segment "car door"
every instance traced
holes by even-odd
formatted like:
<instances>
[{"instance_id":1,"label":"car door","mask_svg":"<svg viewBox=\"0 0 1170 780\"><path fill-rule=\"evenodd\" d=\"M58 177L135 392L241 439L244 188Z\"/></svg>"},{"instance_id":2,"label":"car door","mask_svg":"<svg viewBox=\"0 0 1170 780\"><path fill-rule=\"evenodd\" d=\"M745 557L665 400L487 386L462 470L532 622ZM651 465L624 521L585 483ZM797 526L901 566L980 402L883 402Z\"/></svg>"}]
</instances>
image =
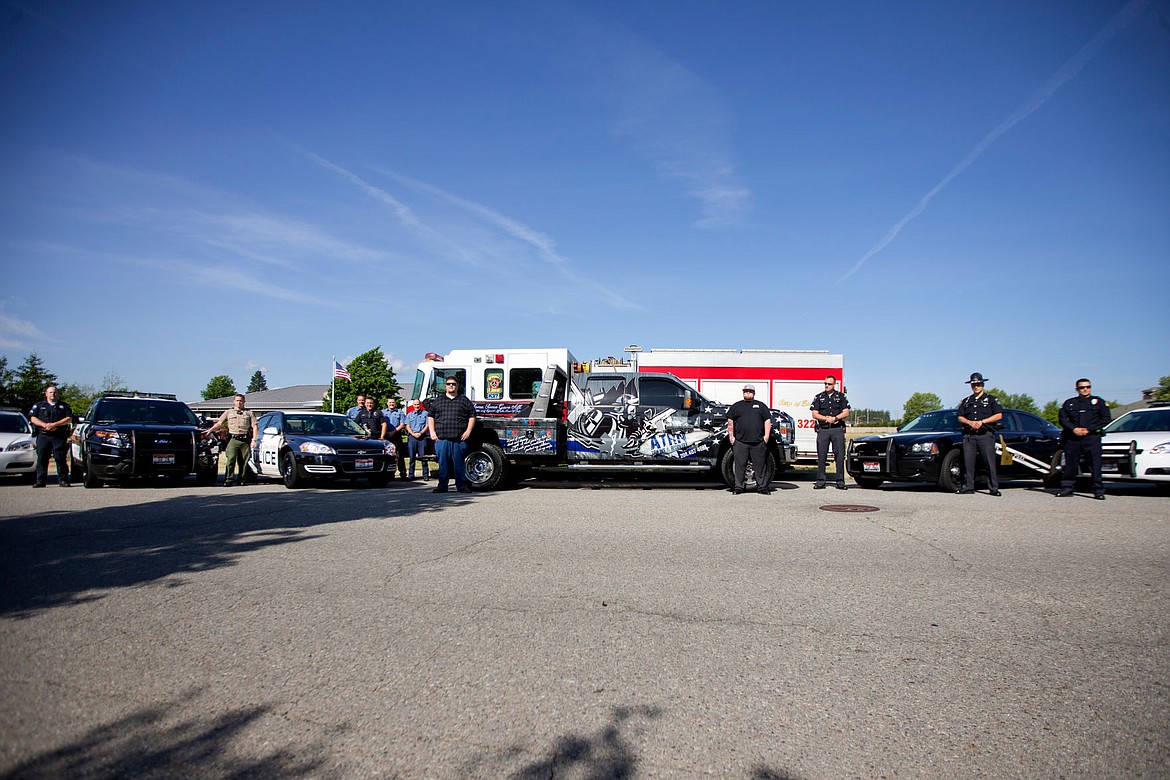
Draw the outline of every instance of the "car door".
<instances>
[{"instance_id":1,"label":"car door","mask_svg":"<svg viewBox=\"0 0 1170 780\"><path fill-rule=\"evenodd\" d=\"M279 476L279 451L283 437L285 421L282 413L276 412L264 416L258 421L259 437L259 442L254 456L256 463L258 474L270 477Z\"/></svg>"},{"instance_id":2,"label":"car door","mask_svg":"<svg viewBox=\"0 0 1170 780\"><path fill-rule=\"evenodd\" d=\"M697 456L697 444L712 432L697 430L696 421L700 412L694 392L681 383L666 377L642 377L639 383L637 423L635 428L641 455L661 460L691 459Z\"/></svg>"},{"instance_id":3,"label":"car door","mask_svg":"<svg viewBox=\"0 0 1170 780\"><path fill-rule=\"evenodd\" d=\"M1005 441L1009 447L1046 464L1050 463L1060 444L1060 430L1050 422L1030 413L1018 410L1004 412L1005 421L1011 416L1011 430L1004 433ZM1011 474L1023 478L1037 478L1038 472L1018 462L1007 468Z\"/></svg>"}]
</instances>

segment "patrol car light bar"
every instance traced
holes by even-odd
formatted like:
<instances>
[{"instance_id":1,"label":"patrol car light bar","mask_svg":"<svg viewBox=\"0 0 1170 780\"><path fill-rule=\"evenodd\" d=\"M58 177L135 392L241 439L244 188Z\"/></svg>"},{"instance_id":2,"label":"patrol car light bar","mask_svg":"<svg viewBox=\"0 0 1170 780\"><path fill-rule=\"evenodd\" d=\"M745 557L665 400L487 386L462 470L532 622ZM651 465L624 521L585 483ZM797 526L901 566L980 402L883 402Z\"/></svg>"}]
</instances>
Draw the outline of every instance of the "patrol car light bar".
<instances>
[{"instance_id":1,"label":"patrol car light bar","mask_svg":"<svg viewBox=\"0 0 1170 780\"><path fill-rule=\"evenodd\" d=\"M178 400L175 394L149 393L134 391L105 391L100 396L104 398L150 398L164 400Z\"/></svg>"}]
</instances>

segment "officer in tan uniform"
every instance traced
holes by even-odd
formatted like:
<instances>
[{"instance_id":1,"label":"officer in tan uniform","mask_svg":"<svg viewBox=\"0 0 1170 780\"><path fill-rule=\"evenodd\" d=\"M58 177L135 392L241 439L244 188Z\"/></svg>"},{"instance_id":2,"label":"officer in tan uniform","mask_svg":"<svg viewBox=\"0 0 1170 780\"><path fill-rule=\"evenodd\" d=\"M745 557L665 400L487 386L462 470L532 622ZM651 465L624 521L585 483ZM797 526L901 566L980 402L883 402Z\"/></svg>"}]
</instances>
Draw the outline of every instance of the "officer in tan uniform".
<instances>
[{"instance_id":1,"label":"officer in tan uniform","mask_svg":"<svg viewBox=\"0 0 1170 780\"><path fill-rule=\"evenodd\" d=\"M234 398L234 408L224 412L209 429L208 433L213 433L221 427L226 429L230 437L226 449L225 488L238 484L243 484L246 471L246 464L252 440L258 438L257 419L253 412L245 409L245 395L237 394ZM238 465L238 479L233 482L233 475Z\"/></svg>"}]
</instances>

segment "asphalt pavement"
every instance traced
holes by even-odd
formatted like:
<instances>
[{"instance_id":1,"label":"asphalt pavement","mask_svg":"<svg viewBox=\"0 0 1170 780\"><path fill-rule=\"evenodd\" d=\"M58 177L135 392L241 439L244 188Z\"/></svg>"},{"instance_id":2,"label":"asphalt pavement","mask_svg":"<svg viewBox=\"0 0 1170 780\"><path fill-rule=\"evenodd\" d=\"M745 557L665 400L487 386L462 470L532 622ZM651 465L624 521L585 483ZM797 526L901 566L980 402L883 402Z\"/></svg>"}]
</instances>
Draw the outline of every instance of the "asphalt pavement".
<instances>
[{"instance_id":1,"label":"asphalt pavement","mask_svg":"<svg viewBox=\"0 0 1170 780\"><path fill-rule=\"evenodd\" d=\"M1111 490L1108 500L1056 499L1033 483L1009 483L1003 497L946 495L924 487L813 491L807 472L783 478L773 495L733 495L714 486L561 484L482 494L432 494L422 482L375 489L286 490L283 486L46 488L0 482L0 778L170 777L633 778L1170 778L1170 597L1170 498L1138 486ZM825 511L836 504L875 507L876 511Z\"/></svg>"}]
</instances>

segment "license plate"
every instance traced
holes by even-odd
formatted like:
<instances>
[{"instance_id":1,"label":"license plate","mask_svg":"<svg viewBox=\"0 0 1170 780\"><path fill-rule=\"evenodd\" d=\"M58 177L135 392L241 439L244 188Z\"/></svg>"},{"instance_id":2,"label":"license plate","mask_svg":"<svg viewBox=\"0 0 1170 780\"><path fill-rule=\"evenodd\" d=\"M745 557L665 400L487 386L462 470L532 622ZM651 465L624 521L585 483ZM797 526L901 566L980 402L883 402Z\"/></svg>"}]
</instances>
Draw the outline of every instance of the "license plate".
<instances>
[{"instance_id":1,"label":"license plate","mask_svg":"<svg viewBox=\"0 0 1170 780\"><path fill-rule=\"evenodd\" d=\"M369 470L373 468L374 464L373 459L365 458L360 458L355 460L355 468L359 470Z\"/></svg>"},{"instance_id":2,"label":"license plate","mask_svg":"<svg viewBox=\"0 0 1170 780\"><path fill-rule=\"evenodd\" d=\"M153 464L157 466L170 466L175 464L175 454L154 454L152 460Z\"/></svg>"},{"instance_id":3,"label":"license plate","mask_svg":"<svg viewBox=\"0 0 1170 780\"><path fill-rule=\"evenodd\" d=\"M1102 463L1102 471L1113 472L1118 472L1118 464L1114 463Z\"/></svg>"},{"instance_id":4,"label":"license plate","mask_svg":"<svg viewBox=\"0 0 1170 780\"><path fill-rule=\"evenodd\" d=\"M879 472L881 469L881 464L878 462L867 461L869 462L863 462L863 472Z\"/></svg>"}]
</instances>

